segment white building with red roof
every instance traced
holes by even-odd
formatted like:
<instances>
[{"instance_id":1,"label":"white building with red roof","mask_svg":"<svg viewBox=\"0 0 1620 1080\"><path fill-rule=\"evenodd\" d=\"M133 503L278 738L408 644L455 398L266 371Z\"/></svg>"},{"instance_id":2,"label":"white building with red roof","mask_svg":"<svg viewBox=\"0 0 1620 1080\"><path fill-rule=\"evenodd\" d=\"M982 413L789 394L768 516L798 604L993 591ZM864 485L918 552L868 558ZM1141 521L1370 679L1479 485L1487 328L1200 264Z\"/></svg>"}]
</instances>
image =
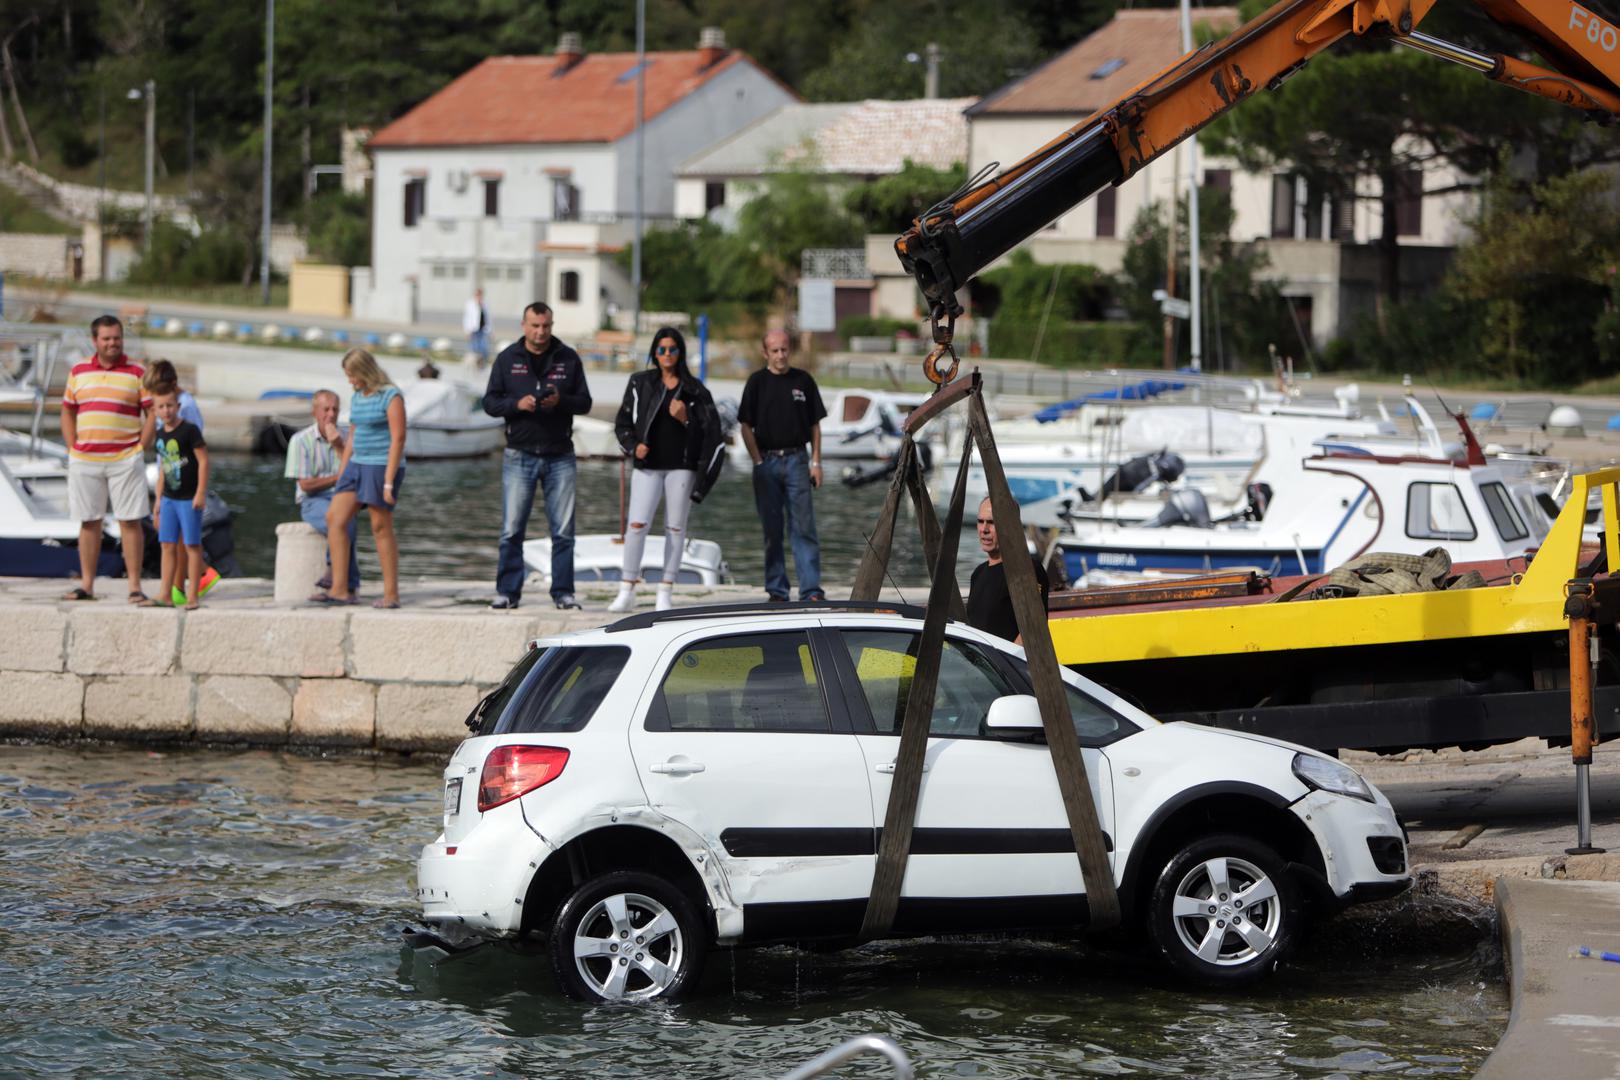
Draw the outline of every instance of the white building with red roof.
<instances>
[{"instance_id":1,"label":"white building with red roof","mask_svg":"<svg viewBox=\"0 0 1620 1080\"><path fill-rule=\"evenodd\" d=\"M612 257L631 243L636 193L636 57L634 53L585 54L576 35L566 34L553 56L488 58L376 134L368 144L374 160L372 266L353 273L353 307L357 316L390 320L456 322L474 288L482 287L498 338L516 327L522 307L537 299L552 305L559 336L588 334L601 327L608 304L631 307L630 281ZM742 51L729 49L720 30L705 30L698 49L647 53L644 77L642 210L649 225L674 216L676 164L798 97Z\"/></svg>"}]
</instances>

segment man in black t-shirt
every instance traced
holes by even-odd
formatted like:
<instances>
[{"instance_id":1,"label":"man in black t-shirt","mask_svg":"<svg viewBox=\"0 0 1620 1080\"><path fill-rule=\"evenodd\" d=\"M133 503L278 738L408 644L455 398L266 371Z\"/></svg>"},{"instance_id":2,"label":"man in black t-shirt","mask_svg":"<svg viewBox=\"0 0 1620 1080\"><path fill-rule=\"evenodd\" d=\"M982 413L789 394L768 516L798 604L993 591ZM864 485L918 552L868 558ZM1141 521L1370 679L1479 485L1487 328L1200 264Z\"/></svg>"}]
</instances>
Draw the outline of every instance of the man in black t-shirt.
<instances>
[{"instance_id":1,"label":"man in black t-shirt","mask_svg":"<svg viewBox=\"0 0 1620 1080\"><path fill-rule=\"evenodd\" d=\"M976 568L972 575L966 611L968 623L978 629L1016 643L1022 643L1010 597L990 499L986 498L980 503L977 519L977 533L980 546L987 554L987 561ZM1040 590L1043 611L1049 591L1048 576L1038 560L1032 560Z\"/></svg>"},{"instance_id":2,"label":"man in black t-shirt","mask_svg":"<svg viewBox=\"0 0 1620 1080\"><path fill-rule=\"evenodd\" d=\"M801 600L825 600L820 581L819 549L811 491L822 482L820 420L827 415L816 384L810 373L789 366L789 337L784 330L768 331L762 342L767 366L754 372L746 382L738 411L740 431L753 463L752 481L765 541L765 588L772 601L788 601L790 590L783 547L784 517L791 537Z\"/></svg>"}]
</instances>

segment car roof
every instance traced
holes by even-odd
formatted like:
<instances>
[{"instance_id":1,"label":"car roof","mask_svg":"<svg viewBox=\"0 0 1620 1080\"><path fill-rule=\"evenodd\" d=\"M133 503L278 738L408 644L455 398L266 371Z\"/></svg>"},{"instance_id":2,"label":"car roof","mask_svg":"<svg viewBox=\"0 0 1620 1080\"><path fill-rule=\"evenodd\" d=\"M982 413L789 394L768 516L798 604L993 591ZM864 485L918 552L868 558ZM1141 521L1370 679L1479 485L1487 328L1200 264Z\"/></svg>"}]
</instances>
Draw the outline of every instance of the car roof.
<instances>
[{"instance_id":1,"label":"car roof","mask_svg":"<svg viewBox=\"0 0 1620 1080\"><path fill-rule=\"evenodd\" d=\"M914 605L873 602L779 602L768 604L738 604L680 608L662 612L643 612L602 627L552 634L536 639L541 644L614 645L656 647L695 631L756 631L768 628L790 628L832 624L839 626L881 626L921 630L926 612ZM953 633L965 631L968 636L1006 647L1007 643L987 636L961 621L947 624Z\"/></svg>"}]
</instances>

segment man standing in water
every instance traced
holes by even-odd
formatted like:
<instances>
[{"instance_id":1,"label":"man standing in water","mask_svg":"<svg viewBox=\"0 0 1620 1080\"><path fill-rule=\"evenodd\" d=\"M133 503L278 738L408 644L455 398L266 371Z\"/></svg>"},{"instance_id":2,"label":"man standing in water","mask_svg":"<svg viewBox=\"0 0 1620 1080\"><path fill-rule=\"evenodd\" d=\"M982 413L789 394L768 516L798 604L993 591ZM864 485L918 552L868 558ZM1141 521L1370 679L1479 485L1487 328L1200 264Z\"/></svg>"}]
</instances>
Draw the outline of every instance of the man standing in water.
<instances>
[{"instance_id":1,"label":"man standing in water","mask_svg":"<svg viewBox=\"0 0 1620 1080\"><path fill-rule=\"evenodd\" d=\"M987 561L976 568L972 574L966 610L967 620L970 625L987 633L1022 644L1006 580L1003 555L997 535L990 498L984 498L979 507L977 517L977 535L980 546L987 556ZM1049 588L1048 576L1038 560L1031 559L1040 589L1042 610L1045 609Z\"/></svg>"},{"instance_id":2,"label":"man standing in water","mask_svg":"<svg viewBox=\"0 0 1620 1080\"><path fill-rule=\"evenodd\" d=\"M518 608L526 573L522 550L537 483L542 489L551 542L551 595L557 609L576 609L573 556L575 521L576 461L572 441L572 416L589 413L592 401L578 353L552 335L553 315L548 305L536 301L523 310L522 337L499 354L492 366L484 402L487 414L504 418L507 443L502 466L503 519L497 575L497 596L489 606L499 610Z\"/></svg>"},{"instance_id":3,"label":"man standing in water","mask_svg":"<svg viewBox=\"0 0 1620 1080\"><path fill-rule=\"evenodd\" d=\"M790 590L783 547L784 517L791 537L801 600L825 600L820 581L819 547L811 490L822 483L820 420L827 415L815 380L808 372L789 366L789 338L785 330L771 330L762 342L766 366L750 375L745 385L738 412L741 435L753 462L752 483L765 541L765 587L771 601L788 601Z\"/></svg>"}]
</instances>

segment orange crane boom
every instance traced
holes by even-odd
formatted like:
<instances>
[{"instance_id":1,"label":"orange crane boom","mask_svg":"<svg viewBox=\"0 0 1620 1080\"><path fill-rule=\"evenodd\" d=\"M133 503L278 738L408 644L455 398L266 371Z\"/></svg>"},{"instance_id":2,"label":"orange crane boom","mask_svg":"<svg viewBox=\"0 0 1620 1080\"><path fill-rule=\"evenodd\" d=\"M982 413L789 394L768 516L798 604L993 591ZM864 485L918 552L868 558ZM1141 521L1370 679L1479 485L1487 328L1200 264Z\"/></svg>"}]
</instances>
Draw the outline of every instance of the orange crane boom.
<instances>
[{"instance_id":1,"label":"orange crane boom","mask_svg":"<svg viewBox=\"0 0 1620 1080\"><path fill-rule=\"evenodd\" d=\"M963 311L955 293L989 263L1107 184L1118 184L1229 109L1261 89L1274 89L1315 55L1347 35L1382 37L1478 71L1491 80L1583 110L1606 123L1620 114L1620 28L1573 0L1471 0L1496 20L1525 37L1559 70L1549 70L1510 56L1481 53L1416 31L1436 0L1284 0L1222 39L1196 49L995 177L970 186L930 210L896 241L895 248L906 271L914 276L929 305L937 348L926 364L930 379L947 380L934 367L941 353L949 349L955 317Z\"/></svg>"}]
</instances>

